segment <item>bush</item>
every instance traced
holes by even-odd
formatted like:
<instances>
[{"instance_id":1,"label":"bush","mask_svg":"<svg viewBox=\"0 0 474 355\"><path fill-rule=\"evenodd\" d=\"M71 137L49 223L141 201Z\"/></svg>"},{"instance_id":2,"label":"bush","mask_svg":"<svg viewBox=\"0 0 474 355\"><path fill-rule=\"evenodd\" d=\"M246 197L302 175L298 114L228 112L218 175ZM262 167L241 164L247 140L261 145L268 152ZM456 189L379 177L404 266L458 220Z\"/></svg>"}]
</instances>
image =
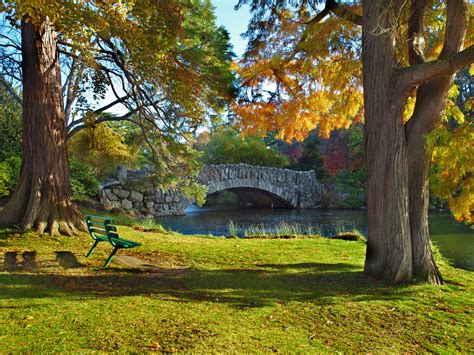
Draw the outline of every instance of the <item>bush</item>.
<instances>
[{"instance_id":1,"label":"bush","mask_svg":"<svg viewBox=\"0 0 474 355\"><path fill-rule=\"evenodd\" d=\"M320 151L320 140L318 136L313 132L305 139L302 145L302 154L297 160L290 168L295 170L299 170L304 171L314 170L316 175L319 180L325 179L324 160Z\"/></svg>"},{"instance_id":2,"label":"bush","mask_svg":"<svg viewBox=\"0 0 474 355\"><path fill-rule=\"evenodd\" d=\"M0 160L2 163L11 157L19 157L21 153L22 121L22 108L21 104L17 102L7 90L0 83Z\"/></svg>"},{"instance_id":3,"label":"bush","mask_svg":"<svg viewBox=\"0 0 474 355\"><path fill-rule=\"evenodd\" d=\"M114 175L118 165L133 166L133 162L139 158L136 157L137 152L124 142L124 137L106 124L104 123L85 128L71 137L68 142L69 155L76 160L89 165L93 169L95 177L105 178Z\"/></svg>"},{"instance_id":4,"label":"bush","mask_svg":"<svg viewBox=\"0 0 474 355\"><path fill-rule=\"evenodd\" d=\"M346 232L338 233L332 236L331 235L331 239L336 239L350 241L366 241L366 240L363 235L359 232L358 231L354 231L352 232Z\"/></svg>"},{"instance_id":5,"label":"bush","mask_svg":"<svg viewBox=\"0 0 474 355\"><path fill-rule=\"evenodd\" d=\"M12 156L0 163L0 196L8 196L12 191L16 185L18 181L20 168L21 164L21 159L17 156Z\"/></svg>"},{"instance_id":6,"label":"bush","mask_svg":"<svg viewBox=\"0 0 474 355\"><path fill-rule=\"evenodd\" d=\"M77 201L84 201L88 197L92 197L97 195L99 191L99 182L94 172L93 167L89 164L81 162L74 158L70 158L69 164L70 170L71 186L73 194L73 199Z\"/></svg>"},{"instance_id":7,"label":"bush","mask_svg":"<svg viewBox=\"0 0 474 355\"><path fill-rule=\"evenodd\" d=\"M359 208L366 205L365 171L362 169L352 170L345 169L336 173L334 184L334 191L338 194L342 195L344 197L339 201L335 202L335 207L342 208Z\"/></svg>"},{"instance_id":8,"label":"bush","mask_svg":"<svg viewBox=\"0 0 474 355\"><path fill-rule=\"evenodd\" d=\"M212 133L210 140L204 150L202 159L204 164L232 164L243 163L260 166L280 167L284 167L288 165L288 161L286 157L280 154L276 149L267 147L263 139L259 137L246 136L242 139L237 131L219 129Z\"/></svg>"}]
</instances>

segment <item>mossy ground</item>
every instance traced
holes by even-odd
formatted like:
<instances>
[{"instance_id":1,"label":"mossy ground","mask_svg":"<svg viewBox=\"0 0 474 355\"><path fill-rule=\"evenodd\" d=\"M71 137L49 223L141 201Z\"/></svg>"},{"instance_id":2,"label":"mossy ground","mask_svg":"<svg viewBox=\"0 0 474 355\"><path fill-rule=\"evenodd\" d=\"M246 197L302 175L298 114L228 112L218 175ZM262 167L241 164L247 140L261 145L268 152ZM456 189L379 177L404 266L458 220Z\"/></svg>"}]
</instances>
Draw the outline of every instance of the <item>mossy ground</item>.
<instances>
[{"instance_id":1,"label":"mossy ground","mask_svg":"<svg viewBox=\"0 0 474 355\"><path fill-rule=\"evenodd\" d=\"M447 283L439 287L423 284L389 286L371 280L362 275L366 243L321 238L303 239L230 239L200 236L184 236L172 233L148 233L137 231L130 227L119 227L122 237L143 243L141 247L118 251L118 255L132 256L157 267L148 272L124 266L116 260L106 270L102 266L112 247L102 242L90 258L83 257L93 242L88 235L70 238L52 238L46 235L2 233L0 241L1 282L0 353L17 352L49 352L53 351L88 352L118 351L129 352L307 352L330 351L379 352L467 352L473 349L473 273L452 267L440 259L440 266Z\"/></svg>"}]
</instances>

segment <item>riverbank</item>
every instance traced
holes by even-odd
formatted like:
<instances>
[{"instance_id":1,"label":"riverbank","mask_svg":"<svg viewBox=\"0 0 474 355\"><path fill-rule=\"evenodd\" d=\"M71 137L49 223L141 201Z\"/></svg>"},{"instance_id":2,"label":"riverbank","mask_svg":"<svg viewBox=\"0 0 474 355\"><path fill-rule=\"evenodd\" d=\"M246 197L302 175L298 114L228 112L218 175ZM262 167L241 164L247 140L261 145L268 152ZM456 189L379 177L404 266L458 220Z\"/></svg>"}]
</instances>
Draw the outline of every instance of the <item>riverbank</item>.
<instances>
[{"instance_id":1,"label":"riverbank","mask_svg":"<svg viewBox=\"0 0 474 355\"><path fill-rule=\"evenodd\" d=\"M301 210L258 208L223 209L203 208L195 208L188 211L186 216L164 217L158 220L166 229L189 235L202 234L210 234L218 236L226 236L230 234L241 236L264 233L269 234L290 228L298 230L305 234L317 234L328 236L348 231L357 231L367 237L366 211L342 210ZM467 270L474 271L474 231L466 225L456 221L451 214L441 213L429 213L430 239L437 246L444 257L450 260L453 265Z\"/></svg>"},{"instance_id":2,"label":"riverbank","mask_svg":"<svg viewBox=\"0 0 474 355\"><path fill-rule=\"evenodd\" d=\"M123 237L143 243L141 247L119 252L107 269L101 268L112 247L102 242L90 258L83 257L93 242L88 235L70 238L54 238L32 234L1 233L0 250L3 260L1 278L0 352L107 351L143 352L156 350L163 352L268 352L272 351L289 352L345 351L364 352L384 351L437 352L455 351L464 352L472 349L473 273L452 267L443 260L438 262L447 284L439 287L423 284L390 287L368 279L362 274L366 243L322 238L302 239L231 239L200 236L185 236L168 232L141 232L125 226L119 229Z\"/></svg>"}]
</instances>

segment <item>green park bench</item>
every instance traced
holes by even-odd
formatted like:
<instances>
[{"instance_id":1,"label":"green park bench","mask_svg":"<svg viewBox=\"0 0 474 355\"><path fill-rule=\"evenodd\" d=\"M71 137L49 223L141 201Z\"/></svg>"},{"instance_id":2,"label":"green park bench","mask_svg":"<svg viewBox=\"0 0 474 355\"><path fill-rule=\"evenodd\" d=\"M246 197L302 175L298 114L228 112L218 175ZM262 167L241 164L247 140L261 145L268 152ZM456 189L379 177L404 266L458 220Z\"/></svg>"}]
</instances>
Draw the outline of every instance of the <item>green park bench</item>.
<instances>
[{"instance_id":1,"label":"green park bench","mask_svg":"<svg viewBox=\"0 0 474 355\"><path fill-rule=\"evenodd\" d=\"M86 255L88 258L93 252L98 243L108 241L114 248L104 265L106 268L110 263L113 257L118 250L119 249L127 249L142 245L139 243L123 239L119 237L116 226L111 218L106 217L94 216L86 216L86 224L89 232L91 236L94 240L94 244Z\"/></svg>"}]
</instances>

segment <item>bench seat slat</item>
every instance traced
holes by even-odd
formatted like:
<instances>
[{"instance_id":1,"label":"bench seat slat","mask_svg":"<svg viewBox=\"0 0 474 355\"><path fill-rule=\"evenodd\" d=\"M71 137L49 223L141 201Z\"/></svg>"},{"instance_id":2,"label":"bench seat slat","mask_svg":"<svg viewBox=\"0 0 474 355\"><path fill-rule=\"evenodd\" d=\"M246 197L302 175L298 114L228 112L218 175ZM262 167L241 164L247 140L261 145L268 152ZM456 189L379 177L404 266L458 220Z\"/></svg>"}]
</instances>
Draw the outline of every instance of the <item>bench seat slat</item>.
<instances>
[{"instance_id":1,"label":"bench seat slat","mask_svg":"<svg viewBox=\"0 0 474 355\"><path fill-rule=\"evenodd\" d=\"M107 234L107 232L104 228L100 228L92 226L90 226L89 229L90 231L95 232L96 232L96 231L101 233L103 234Z\"/></svg>"},{"instance_id":2,"label":"bench seat slat","mask_svg":"<svg viewBox=\"0 0 474 355\"><path fill-rule=\"evenodd\" d=\"M118 245L122 246L124 248L129 248L142 245L140 243L127 240L123 239L113 238L111 238L112 241Z\"/></svg>"},{"instance_id":3,"label":"bench seat slat","mask_svg":"<svg viewBox=\"0 0 474 355\"><path fill-rule=\"evenodd\" d=\"M95 239L97 240L104 241L108 241L109 238L105 235L100 235L94 234Z\"/></svg>"},{"instance_id":4,"label":"bench seat slat","mask_svg":"<svg viewBox=\"0 0 474 355\"><path fill-rule=\"evenodd\" d=\"M86 224L92 226L98 226L104 228L104 221L97 222L95 221L86 221Z\"/></svg>"}]
</instances>

